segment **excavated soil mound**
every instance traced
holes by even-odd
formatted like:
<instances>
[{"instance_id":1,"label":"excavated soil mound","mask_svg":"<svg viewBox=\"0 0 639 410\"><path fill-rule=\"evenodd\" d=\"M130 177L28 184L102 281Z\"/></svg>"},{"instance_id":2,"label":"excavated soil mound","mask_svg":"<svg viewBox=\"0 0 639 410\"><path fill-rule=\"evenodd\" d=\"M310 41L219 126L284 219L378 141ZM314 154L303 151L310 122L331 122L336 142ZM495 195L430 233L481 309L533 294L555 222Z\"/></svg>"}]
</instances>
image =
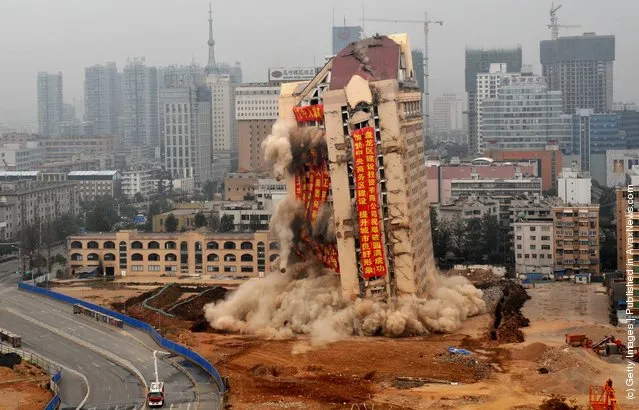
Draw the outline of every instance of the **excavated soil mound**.
<instances>
[{"instance_id":1,"label":"excavated soil mound","mask_svg":"<svg viewBox=\"0 0 639 410\"><path fill-rule=\"evenodd\" d=\"M111 303L112 308L118 311L122 312L126 304L127 310L128 311L130 307L140 304L145 300L158 293L163 287L159 287L154 289L153 289L136 296L128 299L124 302L115 302Z\"/></svg>"},{"instance_id":2,"label":"excavated soil mound","mask_svg":"<svg viewBox=\"0 0 639 410\"><path fill-rule=\"evenodd\" d=\"M531 361L535 362L540 359L545 352L549 348L545 344L537 342L529 345L520 350L513 352L512 359L519 360Z\"/></svg>"},{"instance_id":3,"label":"excavated soil mound","mask_svg":"<svg viewBox=\"0 0 639 410\"><path fill-rule=\"evenodd\" d=\"M518 343L524 341L524 335L520 328L529 326L529 320L521 314L521 309L526 301L531 298L520 284L507 280L503 280L500 284L503 294L502 299L496 304L494 315L495 320L490 335L491 339L499 341L501 343Z\"/></svg>"},{"instance_id":4,"label":"excavated soil mound","mask_svg":"<svg viewBox=\"0 0 639 410\"><path fill-rule=\"evenodd\" d=\"M169 307L183 295L183 291L180 286L176 284L172 284L159 293L154 297L148 300L147 304L152 307L163 310Z\"/></svg>"},{"instance_id":5,"label":"excavated soil mound","mask_svg":"<svg viewBox=\"0 0 639 410\"><path fill-rule=\"evenodd\" d=\"M228 291L224 288L217 286L207 290L192 298L169 309L168 313L172 314L184 320L193 321L200 321L204 316L204 306L210 303L214 303L221 300L224 300Z\"/></svg>"}]
</instances>

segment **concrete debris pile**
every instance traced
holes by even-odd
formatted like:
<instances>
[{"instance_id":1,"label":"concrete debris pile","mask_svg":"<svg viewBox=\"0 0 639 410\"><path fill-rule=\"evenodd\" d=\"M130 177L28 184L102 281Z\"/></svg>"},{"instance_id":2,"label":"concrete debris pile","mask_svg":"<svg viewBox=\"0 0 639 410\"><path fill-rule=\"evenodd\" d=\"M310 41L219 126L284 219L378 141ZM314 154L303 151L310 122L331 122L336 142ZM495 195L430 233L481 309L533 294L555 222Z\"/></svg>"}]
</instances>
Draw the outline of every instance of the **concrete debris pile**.
<instances>
[{"instance_id":1,"label":"concrete debris pile","mask_svg":"<svg viewBox=\"0 0 639 410\"><path fill-rule=\"evenodd\" d=\"M494 311L499 301L503 298L504 294L500 286L492 286L486 289L482 289L483 293L483 299L486 304L488 311Z\"/></svg>"},{"instance_id":2,"label":"concrete debris pile","mask_svg":"<svg viewBox=\"0 0 639 410\"><path fill-rule=\"evenodd\" d=\"M494 282L500 279L500 277L494 274L492 270L486 269L477 268L475 269L451 269L444 273L444 275L449 276L463 276L475 285L482 285L482 284Z\"/></svg>"},{"instance_id":3,"label":"concrete debris pile","mask_svg":"<svg viewBox=\"0 0 639 410\"><path fill-rule=\"evenodd\" d=\"M476 381L482 380L490 377L494 370L494 368L489 364L481 361L472 356L463 355L446 352L438 355L437 360L443 363L455 363L465 365L468 369L468 373L473 375Z\"/></svg>"}]
</instances>

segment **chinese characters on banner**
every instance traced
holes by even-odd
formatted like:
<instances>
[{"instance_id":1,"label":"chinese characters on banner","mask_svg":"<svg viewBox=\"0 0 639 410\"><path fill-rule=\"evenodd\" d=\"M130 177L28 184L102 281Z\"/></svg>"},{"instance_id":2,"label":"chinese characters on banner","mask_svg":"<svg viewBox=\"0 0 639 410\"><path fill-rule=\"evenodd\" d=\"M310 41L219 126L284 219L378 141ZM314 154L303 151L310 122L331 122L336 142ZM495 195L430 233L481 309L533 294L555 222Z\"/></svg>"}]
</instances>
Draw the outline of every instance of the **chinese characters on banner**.
<instances>
[{"instance_id":1,"label":"chinese characters on banner","mask_svg":"<svg viewBox=\"0 0 639 410\"><path fill-rule=\"evenodd\" d=\"M312 166L311 163L307 164L304 174L295 175L295 192L296 198L304 203L306 219L311 222L310 227L315 222L321 205L327 201L330 184L330 175L326 162L322 161L320 166ZM315 254L325 265L336 272L339 272L339 266L337 248L333 243L328 245L316 243L311 239L311 234L307 231L308 227L303 227L301 234L303 241L311 244ZM314 159L317 154L317 152L310 153Z\"/></svg>"},{"instance_id":2,"label":"chinese characters on banner","mask_svg":"<svg viewBox=\"0 0 639 410\"><path fill-rule=\"evenodd\" d=\"M322 104L317 104L315 105L295 107L294 106L293 110L296 120L299 123L303 122L320 121L324 121L324 110Z\"/></svg>"},{"instance_id":3,"label":"chinese characters on banner","mask_svg":"<svg viewBox=\"0 0 639 410\"><path fill-rule=\"evenodd\" d=\"M377 191L377 162L375 132L372 127L354 130L352 134L355 185L358 217L362 272L365 279L385 276L387 272L381 237L379 207Z\"/></svg>"}]
</instances>

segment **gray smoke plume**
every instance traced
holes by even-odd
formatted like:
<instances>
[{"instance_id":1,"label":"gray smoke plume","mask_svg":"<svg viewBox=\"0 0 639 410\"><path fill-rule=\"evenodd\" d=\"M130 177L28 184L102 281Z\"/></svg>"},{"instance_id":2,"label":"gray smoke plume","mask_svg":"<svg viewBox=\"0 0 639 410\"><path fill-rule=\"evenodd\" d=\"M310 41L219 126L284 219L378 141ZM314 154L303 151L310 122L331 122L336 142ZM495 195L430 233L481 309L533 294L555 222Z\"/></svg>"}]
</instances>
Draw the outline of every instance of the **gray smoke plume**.
<instances>
[{"instance_id":1,"label":"gray smoke plume","mask_svg":"<svg viewBox=\"0 0 639 410\"><path fill-rule=\"evenodd\" d=\"M227 300L205 306L205 315L212 327L219 330L256 335L261 337L279 339L292 337L298 334L310 334L313 345L323 345L352 335L398 337L424 335L434 332L452 332L459 328L465 319L483 312L486 308L481 291L477 289L463 277L437 278L438 286L432 299L415 299L388 304L366 299L358 299L353 302L342 299L339 290L339 277L321 266L320 262L312 259L308 261L290 265L284 274L273 273L262 279L253 279L245 283ZM309 347L299 346L297 351L303 351Z\"/></svg>"},{"instance_id":2,"label":"gray smoke plume","mask_svg":"<svg viewBox=\"0 0 639 410\"><path fill-rule=\"evenodd\" d=\"M292 195L288 195L278 203L270 223L270 230L275 234L279 241L280 245L280 251L279 260L280 268L283 272L288 264L290 253L293 247L293 241L296 236L295 227L300 225L295 223L296 220L301 220L304 211L303 204Z\"/></svg>"},{"instance_id":3,"label":"gray smoke plume","mask_svg":"<svg viewBox=\"0 0 639 410\"><path fill-rule=\"evenodd\" d=\"M271 230L279 238L281 250L279 262L281 273L272 273L261 279L253 279L241 285L227 300L205 306L205 316L214 329L255 335L268 338L289 338L298 334L310 334L312 345L298 345L295 351L299 352L352 335L397 337L423 335L433 332L453 332L469 317L482 313L486 308L481 291L463 277L444 278L439 276L424 278L420 284L429 289L420 289L419 295L427 295L385 303L369 299L346 300L341 294L339 275L327 269L313 254L313 250L300 240L300 233L303 227L310 228L311 235L318 243L335 243L335 230L331 207L325 204L319 211L314 225L310 227L304 217L304 206L291 193L278 204L271 221ZM276 177L283 177L287 173L292 175L313 160L309 150L317 149L317 165L325 158L326 145L323 131L314 127L298 128L278 120L264 145L266 159L273 164ZM292 254L293 246L303 257Z\"/></svg>"},{"instance_id":4,"label":"gray smoke plume","mask_svg":"<svg viewBox=\"0 0 639 410\"><path fill-rule=\"evenodd\" d=\"M268 164L273 166L274 177L279 180L285 177L285 172L289 169L292 159L291 145L289 137L292 130L296 128L296 123L292 120L278 119L274 124L270 135L266 138L262 144L264 152L265 159Z\"/></svg>"}]
</instances>

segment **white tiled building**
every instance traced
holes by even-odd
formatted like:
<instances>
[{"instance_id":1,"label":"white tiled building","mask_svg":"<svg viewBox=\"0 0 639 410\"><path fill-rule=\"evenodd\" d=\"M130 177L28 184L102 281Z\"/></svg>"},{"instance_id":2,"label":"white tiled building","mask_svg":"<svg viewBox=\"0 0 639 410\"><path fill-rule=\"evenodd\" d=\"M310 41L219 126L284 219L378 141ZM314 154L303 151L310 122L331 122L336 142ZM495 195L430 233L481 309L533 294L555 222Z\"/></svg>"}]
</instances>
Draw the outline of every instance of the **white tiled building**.
<instances>
[{"instance_id":1,"label":"white tiled building","mask_svg":"<svg viewBox=\"0 0 639 410\"><path fill-rule=\"evenodd\" d=\"M513 223L514 231L514 238L516 273L543 273L548 274L552 273L554 261L553 254L553 250L554 230L552 221L522 221Z\"/></svg>"}]
</instances>

